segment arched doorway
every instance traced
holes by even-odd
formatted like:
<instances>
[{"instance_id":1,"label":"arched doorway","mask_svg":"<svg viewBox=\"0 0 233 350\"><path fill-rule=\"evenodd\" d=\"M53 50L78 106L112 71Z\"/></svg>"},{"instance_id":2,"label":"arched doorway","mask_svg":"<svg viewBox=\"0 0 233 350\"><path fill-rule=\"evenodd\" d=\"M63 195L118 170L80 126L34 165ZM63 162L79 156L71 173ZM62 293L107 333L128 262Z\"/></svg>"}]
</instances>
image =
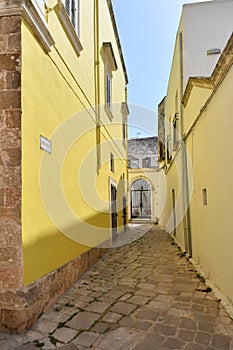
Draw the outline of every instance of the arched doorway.
<instances>
[{"instance_id":1,"label":"arched doorway","mask_svg":"<svg viewBox=\"0 0 233 350\"><path fill-rule=\"evenodd\" d=\"M149 182L144 179L137 179L132 183L131 188L131 219L146 219L151 220L151 187Z\"/></svg>"}]
</instances>

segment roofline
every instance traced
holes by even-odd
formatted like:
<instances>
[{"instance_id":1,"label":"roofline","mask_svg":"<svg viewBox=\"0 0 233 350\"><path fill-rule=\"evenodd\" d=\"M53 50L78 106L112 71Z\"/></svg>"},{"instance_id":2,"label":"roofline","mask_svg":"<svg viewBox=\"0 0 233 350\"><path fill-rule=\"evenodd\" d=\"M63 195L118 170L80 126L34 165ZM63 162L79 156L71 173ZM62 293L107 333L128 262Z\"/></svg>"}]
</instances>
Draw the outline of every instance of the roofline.
<instances>
[{"instance_id":1,"label":"roofline","mask_svg":"<svg viewBox=\"0 0 233 350\"><path fill-rule=\"evenodd\" d=\"M232 0L212 0L207 1L202 1L198 2L186 3L183 4L183 8L186 7L191 7L203 5L207 5L217 3L228 2L232 2Z\"/></svg>"},{"instance_id":2,"label":"roofline","mask_svg":"<svg viewBox=\"0 0 233 350\"><path fill-rule=\"evenodd\" d=\"M118 48L120 56L121 62L123 69L124 74L126 83L127 84L129 83L128 78L126 67L126 65L124 59L122 48L118 31L116 23L115 14L114 16L114 11L113 7L112 2L111 0L107 0L107 2L111 18L115 35Z\"/></svg>"},{"instance_id":3,"label":"roofline","mask_svg":"<svg viewBox=\"0 0 233 350\"><path fill-rule=\"evenodd\" d=\"M215 91L221 83L232 66L233 64L233 33L232 33L226 45L224 50L219 59L210 77L190 77L187 84L182 100L183 105L186 106L188 102L192 90L194 86L211 89Z\"/></svg>"}]
</instances>

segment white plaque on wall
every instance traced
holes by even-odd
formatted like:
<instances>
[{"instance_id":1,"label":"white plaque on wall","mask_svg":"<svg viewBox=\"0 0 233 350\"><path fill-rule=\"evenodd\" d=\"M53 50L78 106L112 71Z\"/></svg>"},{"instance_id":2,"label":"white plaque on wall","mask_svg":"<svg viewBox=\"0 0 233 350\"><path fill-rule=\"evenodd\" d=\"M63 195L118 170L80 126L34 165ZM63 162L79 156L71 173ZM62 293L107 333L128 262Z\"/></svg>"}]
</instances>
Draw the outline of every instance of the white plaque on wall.
<instances>
[{"instance_id":1,"label":"white plaque on wall","mask_svg":"<svg viewBox=\"0 0 233 350\"><path fill-rule=\"evenodd\" d=\"M40 149L44 150L46 152L51 154L52 152L52 144L51 140L49 140L41 135L40 136Z\"/></svg>"}]
</instances>

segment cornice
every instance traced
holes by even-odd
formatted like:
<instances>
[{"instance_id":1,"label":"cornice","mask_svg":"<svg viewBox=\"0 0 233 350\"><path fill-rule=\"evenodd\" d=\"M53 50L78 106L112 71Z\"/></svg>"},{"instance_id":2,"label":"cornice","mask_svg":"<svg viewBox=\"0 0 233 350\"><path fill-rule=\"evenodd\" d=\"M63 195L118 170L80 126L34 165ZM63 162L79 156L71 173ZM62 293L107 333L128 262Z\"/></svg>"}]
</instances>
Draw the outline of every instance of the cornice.
<instances>
[{"instance_id":1,"label":"cornice","mask_svg":"<svg viewBox=\"0 0 233 350\"><path fill-rule=\"evenodd\" d=\"M204 88L215 90L224 78L227 73L233 64L233 32L227 44L216 65L210 77L190 77L187 84L182 100L183 105L186 106L188 102L192 90L194 86Z\"/></svg>"},{"instance_id":2,"label":"cornice","mask_svg":"<svg viewBox=\"0 0 233 350\"><path fill-rule=\"evenodd\" d=\"M122 65L125 78L126 84L128 84L128 77L125 63L123 53L122 48L118 31L115 18L112 2L111 0L107 0L107 2L111 18L115 35L118 48L120 55L121 63Z\"/></svg>"},{"instance_id":3,"label":"cornice","mask_svg":"<svg viewBox=\"0 0 233 350\"><path fill-rule=\"evenodd\" d=\"M78 57L79 55L80 57L80 52L81 52L83 48L76 32L72 24L63 4L61 0L58 0L58 2L56 6L54 7L55 13L56 13L61 24L75 51Z\"/></svg>"},{"instance_id":4,"label":"cornice","mask_svg":"<svg viewBox=\"0 0 233 350\"><path fill-rule=\"evenodd\" d=\"M0 17L17 15L22 17L30 27L33 33L45 51L47 53L51 51L51 48L55 43L48 29L47 22L39 14L35 8L31 0L0 0Z\"/></svg>"}]
</instances>

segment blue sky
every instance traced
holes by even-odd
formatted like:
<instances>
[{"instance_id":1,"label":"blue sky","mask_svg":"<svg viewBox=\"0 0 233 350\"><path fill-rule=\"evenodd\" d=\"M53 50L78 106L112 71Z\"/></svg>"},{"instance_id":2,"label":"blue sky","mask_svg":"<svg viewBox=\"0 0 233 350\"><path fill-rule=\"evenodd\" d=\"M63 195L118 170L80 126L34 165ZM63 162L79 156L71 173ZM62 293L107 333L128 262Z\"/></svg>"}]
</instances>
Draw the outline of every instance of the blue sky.
<instances>
[{"instance_id":1,"label":"blue sky","mask_svg":"<svg viewBox=\"0 0 233 350\"><path fill-rule=\"evenodd\" d=\"M128 101L131 112L129 119L129 137L137 137L157 135L157 105L166 94L167 86L173 53L174 44L182 8L182 4L201 1L189 0L145 0L142 2L139 0L112 0L125 60L129 77L128 94Z\"/></svg>"}]
</instances>

